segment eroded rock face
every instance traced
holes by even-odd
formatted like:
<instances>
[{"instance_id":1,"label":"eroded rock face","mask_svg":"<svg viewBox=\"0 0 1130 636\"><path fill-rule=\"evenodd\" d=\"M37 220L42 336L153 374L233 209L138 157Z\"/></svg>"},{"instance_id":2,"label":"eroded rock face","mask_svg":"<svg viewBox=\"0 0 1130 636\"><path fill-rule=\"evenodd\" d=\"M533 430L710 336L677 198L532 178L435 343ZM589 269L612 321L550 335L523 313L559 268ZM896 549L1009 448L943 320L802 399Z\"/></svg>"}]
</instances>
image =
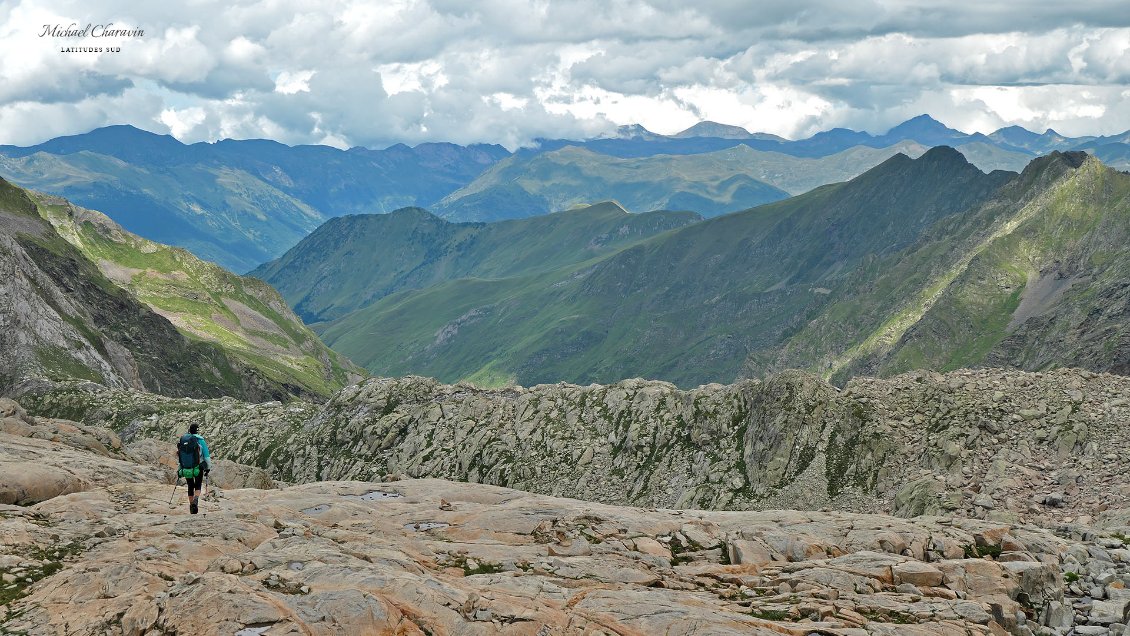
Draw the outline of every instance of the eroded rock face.
<instances>
[{"instance_id":1,"label":"eroded rock face","mask_svg":"<svg viewBox=\"0 0 1130 636\"><path fill-rule=\"evenodd\" d=\"M468 480L611 503L683 508L736 509L800 508L892 513L903 516L934 514L1012 521L1085 522L1109 508L1130 507L1130 378L1072 370L1045 373L969 370L947 374L915 373L882 380L858 379L841 391L809 375L790 373L768 379L682 391L668 383L631 380L605 386L545 385L485 390L466 385L443 385L426 378L375 379L344 389L324 406L299 402L251 405L229 400L179 400L79 384L34 386L21 398L38 413L109 426L126 437L168 438L196 421L223 457L268 469L276 479L298 482L332 479L375 479L388 474Z\"/></svg>"}]
</instances>

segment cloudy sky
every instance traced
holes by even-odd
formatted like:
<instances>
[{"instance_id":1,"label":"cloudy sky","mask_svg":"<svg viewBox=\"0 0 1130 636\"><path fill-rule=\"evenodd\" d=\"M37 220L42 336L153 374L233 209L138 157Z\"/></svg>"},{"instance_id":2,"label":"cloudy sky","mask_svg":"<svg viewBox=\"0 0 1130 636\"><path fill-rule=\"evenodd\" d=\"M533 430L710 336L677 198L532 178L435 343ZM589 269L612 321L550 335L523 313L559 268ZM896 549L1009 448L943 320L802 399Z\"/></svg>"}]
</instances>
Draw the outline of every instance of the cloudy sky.
<instances>
[{"instance_id":1,"label":"cloudy sky","mask_svg":"<svg viewBox=\"0 0 1130 636\"><path fill-rule=\"evenodd\" d=\"M987 132L1011 124L1072 135L1112 134L1130 129L1130 11L1123 0L1054 1L954 0L777 0L701 2L693 9L683 0L474 1L434 0L184 0L173 3L115 0L0 0L0 143L25 145L110 124L128 123L189 142L227 138L272 138L284 142L376 147L425 141L494 142L513 148L537 137L591 137L634 122L670 134L705 118L797 139L837 125L879 133L914 115L926 112L958 130ZM43 26L72 24L144 29L143 37L51 37ZM69 47L121 47L118 53L64 52Z\"/></svg>"}]
</instances>

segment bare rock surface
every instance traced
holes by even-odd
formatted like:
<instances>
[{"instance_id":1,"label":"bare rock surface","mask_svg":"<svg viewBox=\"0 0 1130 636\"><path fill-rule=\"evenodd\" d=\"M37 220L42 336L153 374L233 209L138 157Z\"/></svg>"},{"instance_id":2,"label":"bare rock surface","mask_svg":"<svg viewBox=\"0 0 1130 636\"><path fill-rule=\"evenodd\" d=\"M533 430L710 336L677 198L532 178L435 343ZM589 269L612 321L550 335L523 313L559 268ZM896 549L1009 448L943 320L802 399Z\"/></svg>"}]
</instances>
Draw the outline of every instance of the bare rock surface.
<instances>
[{"instance_id":1,"label":"bare rock surface","mask_svg":"<svg viewBox=\"0 0 1130 636\"><path fill-rule=\"evenodd\" d=\"M211 488L198 515L189 515L180 499L170 502L169 467L160 464L162 443L138 438L123 446L109 430L29 416L11 401L0 401L5 427L0 448L0 475L21 474L33 467L48 474L92 475L78 487L41 493L44 500L29 506L0 505L0 632L38 634L530 634L602 634L909 635L1122 633L1130 600L1129 513L1108 510L1093 527L1062 523L1050 529L1008 521L922 516L911 519L837 511L707 511L626 507L534 494L490 485L386 476L380 482L324 481L271 490Z\"/></svg>"},{"instance_id":2,"label":"bare rock surface","mask_svg":"<svg viewBox=\"0 0 1130 636\"><path fill-rule=\"evenodd\" d=\"M268 489L276 487L276 483L264 469L212 456L209 478L213 485L223 488L251 488ZM178 467L176 456L172 450L175 446L175 439L171 437L165 441L148 438L137 439L126 446L127 453L135 460L140 462L164 467L171 476Z\"/></svg>"},{"instance_id":3,"label":"bare rock surface","mask_svg":"<svg viewBox=\"0 0 1130 636\"><path fill-rule=\"evenodd\" d=\"M123 482L144 481L162 481L166 471L136 463L123 450L121 442L116 434L105 428L91 427L61 420L29 417L14 401L0 398L0 478L0 504L30 505L62 495Z\"/></svg>"},{"instance_id":4,"label":"bare rock surface","mask_svg":"<svg viewBox=\"0 0 1130 636\"><path fill-rule=\"evenodd\" d=\"M264 633L547 634L990 634L995 629L1016 629L1017 615L1036 621L1049 603L1064 600L1058 567L1069 543L1045 530L930 518L906 520L876 515L785 511L716 512L637 509L543 496L497 487L427 479L385 483L319 482L275 490L214 490L197 517L169 507L167 484L137 481L61 496L29 508L0 508L3 560L36 580L11 607L3 628L30 634L161 633L229 634L252 628ZM1028 563L1034 584L990 559L964 558L963 546L975 544L977 534L994 530L1025 543L1036 560ZM725 548L738 541L763 544L771 557L767 563L729 563ZM915 590L899 586L914 580Z\"/></svg>"}]
</instances>

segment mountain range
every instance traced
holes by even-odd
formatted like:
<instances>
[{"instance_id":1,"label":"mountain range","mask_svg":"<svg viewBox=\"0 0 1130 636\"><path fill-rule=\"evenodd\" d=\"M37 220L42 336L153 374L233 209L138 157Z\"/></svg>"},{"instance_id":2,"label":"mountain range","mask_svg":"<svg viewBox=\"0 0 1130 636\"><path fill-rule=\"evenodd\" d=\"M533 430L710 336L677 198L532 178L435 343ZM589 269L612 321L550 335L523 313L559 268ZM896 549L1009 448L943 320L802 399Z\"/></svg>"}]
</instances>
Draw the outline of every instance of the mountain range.
<instances>
[{"instance_id":1,"label":"mountain range","mask_svg":"<svg viewBox=\"0 0 1130 636\"><path fill-rule=\"evenodd\" d=\"M789 199L671 229L588 260L545 260L545 267L475 274L467 268L429 269L431 279L397 287L373 285L342 291L348 275L309 276L330 262L338 273L372 269L355 249L327 250L337 239L304 240L279 261L258 272L299 307L316 299L364 298L364 302L313 302L307 315L327 343L374 373L383 375L426 374L448 381L469 379L483 383L604 382L630 377L660 378L686 386L801 367L841 380L860 373L886 375L909 369L994 365L1037 370L1066 365L1126 373L1127 352L1124 279L1130 267L1120 247L1130 226L1126 194L1130 177L1081 152L1054 153L1031 162L1023 172L982 172L951 147L935 147L916 159L900 154L848 182L823 186ZM487 259L468 242L460 261ZM528 222L548 216L508 222L514 232Z\"/></svg>"},{"instance_id":2,"label":"mountain range","mask_svg":"<svg viewBox=\"0 0 1130 636\"><path fill-rule=\"evenodd\" d=\"M916 246L892 258L882 259L843 282L853 292L804 326L768 363L751 358L753 372L820 362L839 378L855 375L889 375L915 368L946 370L969 366L1001 366L1037 370L1059 367L1078 367L1130 375L1130 294L1126 282L1130 267L1130 175L1112 169L1083 152L1055 153L1037 160L982 205L931 229Z\"/></svg>"},{"instance_id":3,"label":"mountain range","mask_svg":"<svg viewBox=\"0 0 1130 636\"><path fill-rule=\"evenodd\" d=\"M1128 373L1124 290L1127 176L1087 152L1053 150L1066 144L1116 149L1126 137L1078 139L1008 127L989 135L966 135L921 116L880 136L833 130L796 143L707 122L670 137L630 127L616 136L535 151L436 144L378 151L299 147L256 141L190 145L128 128L105 129L27 149L4 148L3 165L83 191L133 189L168 210L189 200L175 192L217 194L185 176L241 173L252 181L223 181L229 194L215 195L274 231L245 230L281 253L252 272L281 292L129 231L112 219L58 197L9 186L13 209L28 207L11 233L26 279L42 280L44 268L59 286L66 271L169 322L156 332L184 338L187 348L225 357L218 376L173 389L177 394L246 391L250 376L261 395L328 394L359 374L348 358L379 375L422 374L481 383L608 382L639 375L689 386L800 367L840 382L856 375L986 365L1041 369L1065 365ZM86 326L23 348L36 354L13 367L149 388L143 373L87 333L116 333L105 315L109 300L90 297L84 310L53 312ZM377 166L388 186L403 172L419 179L404 197L433 200L434 213L417 206L379 214L326 214L312 206L352 210L376 205L382 188L350 189ZM1036 155L1021 171L983 171L966 155L973 145L991 154ZM730 146L701 152L633 157L626 150L724 143ZM254 205L285 202L306 221L289 226ZM191 222L229 238L237 234L198 205ZM172 235L184 228L155 213L139 216ZM45 236L46 252L29 246L27 236ZM301 322L304 319L336 353L327 350ZM299 242L286 251L282 231ZM725 205L748 205L745 210L726 214ZM121 179L96 177L112 167ZM39 218L34 231L15 231ZM613 199L586 206L586 197ZM70 266L50 264L61 253Z\"/></svg>"},{"instance_id":4,"label":"mountain range","mask_svg":"<svg viewBox=\"0 0 1130 636\"><path fill-rule=\"evenodd\" d=\"M576 633L890 634L1121 634L1130 607L1130 232L1130 174L1112 167L1127 140L1095 139L1091 151L1059 149L1079 141L1012 128L973 138L918 118L880 137L837 130L796 143L708 122L668 138L635 126L603 139L518 152L448 146L344 151L253 142L192 145L126 129L49 142L41 150L0 159L24 176L124 203L128 221L187 240L232 262L276 254L247 276L135 233L100 211L0 180L0 633L279 633L529 634ZM207 493L177 514L174 440L198 424L215 453ZM1010 161L1025 157L1020 170L986 170L978 161ZM648 146L702 152L636 155ZM343 353L381 377L368 378Z\"/></svg>"},{"instance_id":5,"label":"mountain range","mask_svg":"<svg viewBox=\"0 0 1130 636\"><path fill-rule=\"evenodd\" d=\"M59 138L29 148L0 147L0 175L22 186L64 197L84 207L101 210L127 230L152 240L185 248L232 271L243 272L273 258L331 217L355 212L385 212L408 205L428 205L470 181L487 166L508 153L500 146L439 144L422 144L414 148L398 145L379 151L357 148L345 151L325 146L288 146L269 140L224 141L186 145L167 135L157 135L129 126L112 126L81 135Z\"/></svg>"},{"instance_id":6,"label":"mountain range","mask_svg":"<svg viewBox=\"0 0 1130 636\"><path fill-rule=\"evenodd\" d=\"M278 257L328 219L349 214L384 213L407 206L425 207L452 221L515 219L614 199L631 212L681 208L707 216L737 211L858 175L899 151L913 157L939 143L955 147L982 170L1020 170L1034 157L1056 150L1085 150L1120 170L1130 167L1130 135L1070 138L1050 130L1040 135L1012 126L987 135L958 132L922 115L878 135L838 128L795 141L706 121L674 135L658 135L638 126L624 127L612 137L584 140L544 139L512 153L499 146L429 143L410 148L400 144L381 150L284 145L267 139L188 144L129 126L113 126L28 147L0 146L0 176L34 190L65 197L83 207L101 210L128 231L162 243L185 248L232 271L244 272Z\"/></svg>"},{"instance_id":7,"label":"mountain range","mask_svg":"<svg viewBox=\"0 0 1130 636\"><path fill-rule=\"evenodd\" d=\"M781 200L831 182L846 180L900 152L919 157L927 148L915 142L900 142L884 148L854 147L823 157L803 158L777 152L755 150L745 145L695 155L658 155L641 158L620 158L604 155L580 146L569 146L531 156L517 155L499 161L470 183L437 202L431 209L441 217L455 221L490 221L546 214L603 199L613 200L632 213L663 209L692 210L704 216L715 216Z\"/></svg>"},{"instance_id":8,"label":"mountain range","mask_svg":"<svg viewBox=\"0 0 1130 636\"><path fill-rule=\"evenodd\" d=\"M1012 167L1019 167L1036 156L1054 151L1081 150L1090 151L1120 170L1128 167L1121 158L1130 139L1130 131L1108 136L1067 137L1049 129L1042 133L1035 133L1017 126L1003 128L987 135L980 133L969 134L948 127L928 115L923 114L903 122L881 135L841 128L822 131L804 139L790 140L762 133L751 133L739 127L703 122L672 136L659 135L639 126L623 126L614 136L589 140L539 139L534 148L519 150L518 154L534 154L571 146L581 146L599 153L622 158L653 156L657 154L699 154L743 145L758 150L778 152L798 157L822 157L858 146L881 148L908 141L926 146L949 145L964 153L968 147L990 146L999 151L1000 160L1011 162ZM980 167L987 170L1008 167L977 163Z\"/></svg>"}]
</instances>

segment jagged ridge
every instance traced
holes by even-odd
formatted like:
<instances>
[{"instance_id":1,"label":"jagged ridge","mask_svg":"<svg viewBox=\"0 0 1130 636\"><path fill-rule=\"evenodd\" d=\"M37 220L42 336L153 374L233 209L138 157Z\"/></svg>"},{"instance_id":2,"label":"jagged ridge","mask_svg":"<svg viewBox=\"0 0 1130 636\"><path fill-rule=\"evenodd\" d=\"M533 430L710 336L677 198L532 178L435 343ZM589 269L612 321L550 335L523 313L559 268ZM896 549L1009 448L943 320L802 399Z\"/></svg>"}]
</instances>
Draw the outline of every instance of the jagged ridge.
<instances>
[{"instance_id":1,"label":"jagged ridge","mask_svg":"<svg viewBox=\"0 0 1130 636\"><path fill-rule=\"evenodd\" d=\"M29 385L21 399L34 412L109 425L126 436L164 436L199 421L232 459L267 468L285 480L372 479L392 472L475 481L618 504L735 509L784 507L882 511L908 515L936 512L1017 520L1097 513L1103 505L1118 507L1130 500L1130 454L1121 452L1128 436L1130 378L1067 370L1044 374L984 370L852 381L843 392L809 375L792 373L769 379L683 391L667 383L633 380L605 386L545 385L494 390L440 384L425 378L374 379L344 390L324 405L251 405L225 401L182 401L85 385ZM1049 491L1045 480L1062 478L1071 488Z\"/></svg>"}]
</instances>

